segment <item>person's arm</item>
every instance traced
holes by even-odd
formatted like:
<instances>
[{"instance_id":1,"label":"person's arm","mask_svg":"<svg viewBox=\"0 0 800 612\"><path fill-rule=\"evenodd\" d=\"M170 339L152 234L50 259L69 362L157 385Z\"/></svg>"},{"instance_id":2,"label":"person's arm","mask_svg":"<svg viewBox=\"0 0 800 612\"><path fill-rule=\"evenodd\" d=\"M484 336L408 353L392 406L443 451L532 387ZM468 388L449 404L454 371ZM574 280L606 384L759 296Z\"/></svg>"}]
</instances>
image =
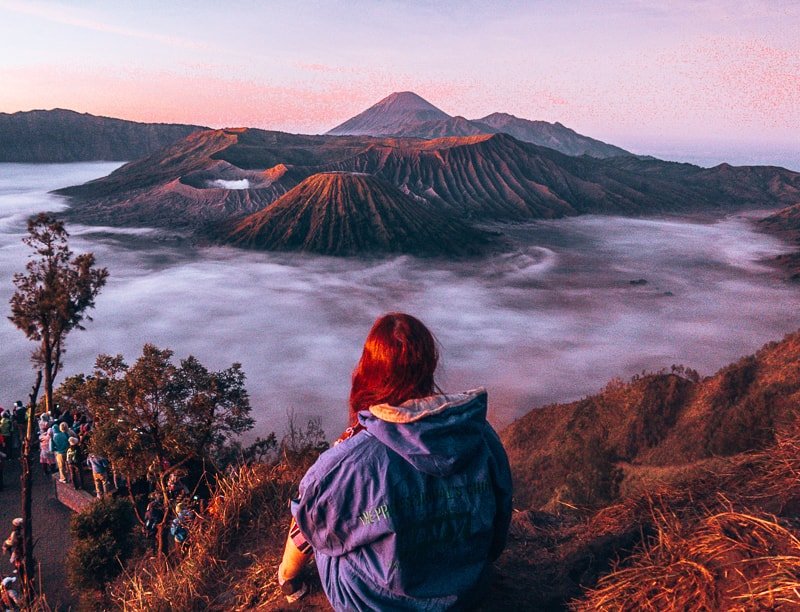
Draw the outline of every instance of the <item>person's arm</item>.
<instances>
[{"instance_id":1,"label":"person's arm","mask_svg":"<svg viewBox=\"0 0 800 612\"><path fill-rule=\"evenodd\" d=\"M310 545L300 531L294 519L292 519L284 551L283 557L278 569L278 582L288 602L293 602L304 596L307 591L307 586L298 578L306 564L311 558L312 550Z\"/></svg>"},{"instance_id":2,"label":"person's arm","mask_svg":"<svg viewBox=\"0 0 800 612\"><path fill-rule=\"evenodd\" d=\"M304 567L311 557L307 554L304 554L295 544L291 536L288 535L282 559L278 569L278 580L281 585L298 577Z\"/></svg>"}]
</instances>

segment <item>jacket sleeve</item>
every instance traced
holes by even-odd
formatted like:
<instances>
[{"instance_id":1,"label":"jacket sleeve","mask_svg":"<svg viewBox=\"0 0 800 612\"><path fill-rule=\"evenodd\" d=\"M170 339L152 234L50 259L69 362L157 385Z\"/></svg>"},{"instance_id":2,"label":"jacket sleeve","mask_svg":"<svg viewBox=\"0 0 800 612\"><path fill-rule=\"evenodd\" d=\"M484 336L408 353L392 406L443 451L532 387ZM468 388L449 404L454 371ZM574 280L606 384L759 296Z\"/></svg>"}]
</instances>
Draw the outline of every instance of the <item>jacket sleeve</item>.
<instances>
[{"instance_id":1,"label":"jacket sleeve","mask_svg":"<svg viewBox=\"0 0 800 612\"><path fill-rule=\"evenodd\" d=\"M309 470L300 483L298 498L291 502L291 511L298 527L315 552L320 552L328 556L340 556L383 537L393 529L393 523L381 496L380 480L371 475L380 471L363 455L359 456L358 466L354 464L346 449L350 444L344 443L325 452Z\"/></svg>"},{"instance_id":2,"label":"jacket sleeve","mask_svg":"<svg viewBox=\"0 0 800 612\"><path fill-rule=\"evenodd\" d=\"M492 560L497 559L505 548L512 515L512 504L513 490L511 472L507 455L501 441L492 427L487 424L487 431L486 440L490 450L493 464L492 468L494 493L495 493L497 511L494 522L494 532L490 553Z\"/></svg>"},{"instance_id":3,"label":"jacket sleeve","mask_svg":"<svg viewBox=\"0 0 800 612\"><path fill-rule=\"evenodd\" d=\"M298 498L291 501L291 512L299 529L314 550L333 556L344 553L344 542L334 525L339 511L332 497L320 480L315 470L316 464L307 473L300 483Z\"/></svg>"}]
</instances>

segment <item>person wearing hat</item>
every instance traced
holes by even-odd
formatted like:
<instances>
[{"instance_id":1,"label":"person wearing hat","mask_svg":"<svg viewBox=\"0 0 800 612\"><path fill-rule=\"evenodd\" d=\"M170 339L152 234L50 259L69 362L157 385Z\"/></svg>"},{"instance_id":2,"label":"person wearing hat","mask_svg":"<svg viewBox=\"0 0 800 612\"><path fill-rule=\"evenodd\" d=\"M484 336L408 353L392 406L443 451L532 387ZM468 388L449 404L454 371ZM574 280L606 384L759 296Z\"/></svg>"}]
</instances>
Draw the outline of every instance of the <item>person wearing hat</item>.
<instances>
[{"instance_id":1,"label":"person wearing hat","mask_svg":"<svg viewBox=\"0 0 800 612\"><path fill-rule=\"evenodd\" d=\"M71 437L68 439L69 447L66 453L66 461L69 469L71 480L75 489L83 490L83 482L82 466L84 461L83 453L81 448L79 439L76 437Z\"/></svg>"},{"instance_id":2,"label":"person wearing hat","mask_svg":"<svg viewBox=\"0 0 800 612\"><path fill-rule=\"evenodd\" d=\"M24 522L22 518L18 517L12 520L12 530L9 536L3 544L3 550L10 555L10 561L15 567L15 571L19 570L22 564L23 552L23 526Z\"/></svg>"},{"instance_id":3,"label":"person wearing hat","mask_svg":"<svg viewBox=\"0 0 800 612\"><path fill-rule=\"evenodd\" d=\"M17 577L11 576L8 577L4 578L0 584L0 602L2 605L4 610L18 610L20 605L19 594L12 588Z\"/></svg>"},{"instance_id":4,"label":"person wearing hat","mask_svg":"<svg viewBox=\"0 0 800 612\"><path fill-rule=\"evenodd\" d=\"M44 473L47 477L55 471L56 462L55 455L50 449L50 442L53 433L50 428L49 422L44 415L39 421L39 443L40 463Z\"/></svg>"}]
</instances>

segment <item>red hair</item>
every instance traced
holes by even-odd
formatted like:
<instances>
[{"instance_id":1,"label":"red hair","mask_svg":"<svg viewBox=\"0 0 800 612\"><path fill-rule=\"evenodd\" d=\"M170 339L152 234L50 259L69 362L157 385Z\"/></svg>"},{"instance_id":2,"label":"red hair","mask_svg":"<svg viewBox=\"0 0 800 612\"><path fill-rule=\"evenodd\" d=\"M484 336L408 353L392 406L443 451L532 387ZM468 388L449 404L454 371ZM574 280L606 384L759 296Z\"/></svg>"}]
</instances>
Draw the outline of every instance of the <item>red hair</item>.
<instances>
[{"instance_id":1,"label":"red hair","mask_svg":"<svg viewBox=\"0 0 800 612\"><path fill-rule=\"evenodd\" d=\"M349 403L350 409L350 425L356 425L358 412L380 403L398 405L410 399L415 399L431 395L437 389L434 379L434 372L438 363L439 355L434 337L424 324L415 317L402 313L389 313L378 318L368 334L361 357L352 375L352 384Z\"/></svg>"}]
</instances>

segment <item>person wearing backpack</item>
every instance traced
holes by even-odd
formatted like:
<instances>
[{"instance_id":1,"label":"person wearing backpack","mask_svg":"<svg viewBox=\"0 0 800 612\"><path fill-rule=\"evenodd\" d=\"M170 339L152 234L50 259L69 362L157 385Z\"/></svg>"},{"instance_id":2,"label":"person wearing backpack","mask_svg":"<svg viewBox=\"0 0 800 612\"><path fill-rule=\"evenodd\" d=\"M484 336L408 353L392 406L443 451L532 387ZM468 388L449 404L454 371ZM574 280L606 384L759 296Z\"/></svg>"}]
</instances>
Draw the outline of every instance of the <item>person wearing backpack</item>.
<instances>
[{"instance_id":1,"label":"person wearing backpack","mask_svg":"<svg viewBox=\"0 0 800 612\"><path fill-rule=\"evenodd\" d=\"M300 482L298 498L291 502L292 522L277 580L290 603L306 592L301 572L313 553L325 593L335 610L417 610L440 611L476 607L489 591L492 564L505 547L512 511L512 484L508 459L497 434L487 421L487 392L481 388L455 394L442 394L433 379L439 355L433 336L420 320L404 313L391 313L377 319L367 337L361 357L353 373L350 400L350 425L334 447L322 453Z\"/></svg>"},{"instance_id":2,"label":"person wearing backpack","mask_svg":"<svg viewBox=\"0 0 800 612\"><path fill-rule=\"evenodd\" d=\"M188 527L192 517L192 512L181 503L178 503L175 509L176 515L171 524L170 532L173 537L177 547L180 548L186 543L189 535Z\"/></svg>"},{"instance_id":3,"label":"person wearing backpack","mask_svg":"<svg viewBox=\"0 0 800 612\"><path fill-rule=\"evenodd\" d=\"M84 489L82 465L84 464L83 452L81 448L79 439L76 437L69 437L69 448L66 454L66 460L74 488L80 490Z\"/></svg>"}]
</instances>

